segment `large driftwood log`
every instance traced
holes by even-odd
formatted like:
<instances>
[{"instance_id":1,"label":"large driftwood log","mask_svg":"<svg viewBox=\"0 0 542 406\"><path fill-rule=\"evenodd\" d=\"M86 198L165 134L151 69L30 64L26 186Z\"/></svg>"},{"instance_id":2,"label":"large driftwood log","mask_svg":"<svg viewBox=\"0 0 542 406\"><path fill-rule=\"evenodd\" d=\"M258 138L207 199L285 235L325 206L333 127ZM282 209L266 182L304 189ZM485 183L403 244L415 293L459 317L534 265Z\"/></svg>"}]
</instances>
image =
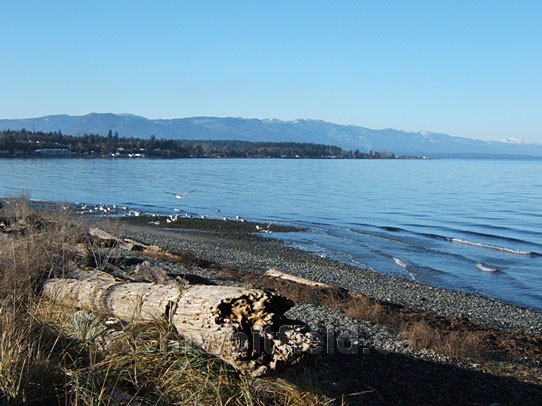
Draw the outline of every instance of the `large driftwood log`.
<instances>
[{"instance_id":1,"label":"large driftwood log","mask_svg":"<svg viewBox=\"0 0 542 406\"><path fill-rule=\"evenodd\" d=\"M314 345L313 336L294 326L282 316L292 304L286 298L261 290L238 287L197 285L184 287L146 283L126 283L116 280L107 274L91 272L77 279L50 279L43 284L43 295L61 304L109 314L126 321L151 321L166 317L186 339L225 361L245 375L260 376L290 366Z\"/></svg>"}]
</instances>

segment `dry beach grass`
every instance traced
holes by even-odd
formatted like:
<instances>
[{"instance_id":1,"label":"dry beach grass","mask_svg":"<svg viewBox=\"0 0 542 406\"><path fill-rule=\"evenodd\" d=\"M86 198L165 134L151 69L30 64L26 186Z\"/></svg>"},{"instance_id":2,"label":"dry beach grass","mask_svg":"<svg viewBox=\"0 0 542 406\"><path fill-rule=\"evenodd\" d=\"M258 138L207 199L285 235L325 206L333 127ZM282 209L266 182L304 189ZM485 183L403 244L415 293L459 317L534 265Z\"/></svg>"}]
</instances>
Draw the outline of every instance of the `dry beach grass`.
<instances>
[{"instance_id":1,"label":"dry beach grass","mask_svg":"<svg viewBox=\"0 0 542 406\"><path fill-rule=\"evenodd\" d=\"M3 403L76 404L451 404L536 404L542 396L542 335L535 324L506 329L506 321L483 323L447 309L438 312L366 294L355 287L330 283L324 286L311 286L266 275L265 271L273 267L306 277L320 266L331 274L339 269L346 275L354 271L288 248L275 241L254 234L255 224L212 220L185 219L165 228L150 224L146 218L108 220L76 217L63 209L36 212L24 197L3 203L0 221L3 225L0 234L1 299L0 388ZM69 311L39 298L39 286L43 278L63 275L76 259L70 247L84 243L91 254L93 266L134 279L135 264L147 261L165 270L168 275L195 283L235 284L270 289L295 301L291 316L300 319L324 335L331 332L324 351L308 356L302 364L280 375L254 380L240 376L228 366L184 341L164 319L148 324L117 323L111 328L103 328L107 315ZM161 246L166 250L155 254L127 252L117 247L100 247L86 235L89 220L117 235ZM358 335L345 343L335 340L343 331L355 328ZM352 351L344 351L344 344Z\"/></svg>"},{"instance_id":2,"label":"dry beach grass","mask_svg":"<svg viewBox=\"0 0 542 406\"><path fill-rule=\"evenodd\" d=\"M2 229L0 251L0 262L2 282L0 289L0 403L5 404L198 404L206 405L229 404L327 404L330 399L318 393L317 388L301 389L296 385L282 385L282 393L270 393L253 385L250 379L242 377L221 361L206 354L198 348L186 342L163 320L144 324L116 322L112 328L103 327L107 316L62 308L41 298L38 294L40 283L44 278L63 275L67 267L73 266L74 252L69 248L77 244L86 244L93 253L94 262L105 270L109 261L119 253L113 246L109 255L92 245L81 222L68 221L63 211L35 213L24 197L4 202L0 218Z\"/></svg>"}]
</instances>

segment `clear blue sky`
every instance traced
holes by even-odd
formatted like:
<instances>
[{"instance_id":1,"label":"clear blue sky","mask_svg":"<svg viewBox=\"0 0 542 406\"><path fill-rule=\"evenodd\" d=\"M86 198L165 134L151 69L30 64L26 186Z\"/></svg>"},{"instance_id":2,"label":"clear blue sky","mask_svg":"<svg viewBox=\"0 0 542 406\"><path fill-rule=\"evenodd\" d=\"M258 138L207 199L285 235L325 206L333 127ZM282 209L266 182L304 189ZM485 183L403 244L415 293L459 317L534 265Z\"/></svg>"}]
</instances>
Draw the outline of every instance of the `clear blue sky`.
<instances>
[{"instance_id":1,"label":"clear blue sky","mask_svg":"<svg viewBox=\"0 0 542 406\"><path fill-rule=\"evenodd\" d=\"M94 112L132 113L150 118L168 118L206 115L284 119L309 118L368 127L441 132L464 137L499 140L510 136L542 143L542 0L420 1L134 1L108 1L0 0L0 118L23 118L57 114L79 115Z\"/></svg>"}]
</instances>

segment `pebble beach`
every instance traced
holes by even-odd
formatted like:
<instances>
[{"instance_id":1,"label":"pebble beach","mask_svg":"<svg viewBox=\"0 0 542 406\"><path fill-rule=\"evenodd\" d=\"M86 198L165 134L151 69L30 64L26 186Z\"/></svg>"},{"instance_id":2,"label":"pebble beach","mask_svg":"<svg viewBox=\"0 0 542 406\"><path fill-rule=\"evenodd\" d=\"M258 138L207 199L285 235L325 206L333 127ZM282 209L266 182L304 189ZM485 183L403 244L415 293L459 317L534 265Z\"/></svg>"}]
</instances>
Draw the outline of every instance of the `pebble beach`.
<instances>
[{"instance_id":1,"label":"pebble beach","mask_svg":"<svg viewBox=\"0 0 542 406\"><path fill-rule=\"evenodd\" d=\"M331 351L328 343L324 357L327 366L317 374L321 387L326 387L331 396L349 393L349 404L428 404L434 402L441 404L464 404L473 402L507 404L518 396L523 404L536 404L542 393L542 367L540 349L542 326L542 311L471 294L438 288L348 265L288 246L281 240L273 239L273 232L297 232L292 228L270 227L270 233L257 232L265 225L246 222L216 220L184 219L158 227L155 219L132 217L111 223L107 221L101 224L117 235L160 246L172 252L189 252L201 260L228 268L233 278L224 282L212 267L190 267L179 272L195 275L213 283L244 284L252 280L245 275L261 276L256 287L277 290L277 284L266 285L264 273L271 269L336 287L355 295L362 295L387 304L396 314L419 315L429 326L436 320L447 331L443 334L453 337L457 331L461 340L469 341L469 331L482 332L491 342L481 341L474 345L487 354L495 354L512 342L523 348L521 353L507 359L501 357L476 359L462 356L457 357L423 345L411 345L406 334L389 325L349 314L339 307L319 304L310 300L294 300L294 306L285 314L289 318L303 322L313 331L337 344L346 337L347 346L354 344L356 352ZM467 330L455 330L454 319L468 325ZM179 270L172 267L167 270L173 274ZM280 293L288 295L288 286ZM351 393L363 393L359 399ZM393 391L387 389L392 381ZM440 334L437 326L433 333ZM463 342L455 342L459 348Z\"/></svg>"},{"instance_id":2,"label":"pebble beach","mask_svg":"<svg viewBox=\"0 0 542 406\"><path fill-rule=\"evenodd\" d=\"M322 340L301 364L272 378L296 383L296 371L311 374L315 383L314 389L341 404L537 404L542 394L542 311L477 295L444 289L346 264L289 246L278 234L303 231L290 225L251 222L240 219L209 219L150 215L128 216L77 214L64 205L66 216L85 241L98 227L120 245L102 244L90 239L92 255L97 268L100 259L104 259L103 269L122 281L136 282L225 285L268 290L287 298L290 306L279 323L299 322ZM24 221L18 231L6 223L2 236L6 241L24 232ZM53 217L64 216L53 203L32 204L39 210L53 209ZM158 277L145 273L145 269L159 269ZM28 221L41 221L39 216L28 216ZM291 278L282 279L277 274Z\"/></svg>"},{"instance_id":3,"label":"pebble beach","mask_svg":"<svg viewBox=\"0 0 542 406\"><path fill-rule=\"evenodd\" d=\"M271 234L265 234L264 238L255 231L255 225L230 221L227 225L221 220L182 219L175 226L157 227L149 223L150 219L140 218L133 220L127 219L114 225L124 236L160 246L174 252L189 251L208 260L260 274L271 268L315 281L330 284L351 291L360 293L378 300L430 312L438 315L463 317L478 325L507 330L514 330L535 333L542 333L542 311L513 304L481 296L426 285L398 277L381 274L374 271L344 264L303 251L286 246L283 242L273 239ZM295 228L288 231L295 232Z\"/></svg>"}]
</instances>

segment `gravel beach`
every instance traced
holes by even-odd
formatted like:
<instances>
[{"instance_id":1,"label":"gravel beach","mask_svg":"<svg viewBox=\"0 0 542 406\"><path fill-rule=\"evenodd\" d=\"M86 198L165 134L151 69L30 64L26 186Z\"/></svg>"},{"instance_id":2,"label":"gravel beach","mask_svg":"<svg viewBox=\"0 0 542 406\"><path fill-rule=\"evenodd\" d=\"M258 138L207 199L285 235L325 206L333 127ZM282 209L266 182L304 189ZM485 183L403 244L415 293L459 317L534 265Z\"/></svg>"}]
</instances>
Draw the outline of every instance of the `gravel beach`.
<instances>
[{"instance_id":1,"label":"gravel beach","mask_svg":"<svg viewBox=\"0 0 542 406\"><path fill-rule=\"evenodd\" d=\"M121 219L101 221L100 226L119 236L159 246L174 253L190 253L196 260L196 265L156 263L172 274L186 274L212 283L241 284L272 289L293 299L295 304L285 315L303 322L335 346L330 353L329 343L322 355L325 368L317 368L316 379L328 395L338 399L346 399L348 404L537 404L542 396L542 311L470 294L438 288L348 265L289 247L282 241L273 239L273 232L297 232L292 228L283 229L275 225L267 229L267 225L229 220L180 219L168 224L164 218L126 217ZM402 328L416 327L416 320L422 320L425 326L433 326L428 335L458 337L449 345L460 347L473 336L478 337L472 346L482 351L473 357L442 352L438 347L412 344ZM357 298L357 294L387 305L393 314L407 323L399 328L351 314L340 305L342 299ZM264 274L270 268L333 286L338 296L330 301L319 301L317 296L328 293L316 290L301 300L287 283L266 278ZM356 350L348 354L337 349L341 341ZM264 227L272 233L256 232ZM229 278L223 279L225 268Z\"/></svg>"},{"instance_id":2,"label":"gravel beach","mask_svg":"<svg viewBox=\"0 0 542 406\"><path fill-rule=\"evenodd\" d=\"M157 245L174 252L189 251L201 257L215 262L255 273L262 273L273 267L287 273L307 278L314 281L327 283L383 301L425 311L444 316L456 316L466 318L475 324L499 329L523 331L533 333L542 333L542 311L524 307L481 296L424 285L416 282L344 264L317 256L307 252L285 246L283 242L272 239L272 234L257 234L254 224L217 220L183 219L166 227L160 227L150 224L151 220L147 218L125 218L114 223L115 232L134 239ZM295 232L293 228L287 231Z\"/></svg>"},{"instance_id":3,"label":"gravel beach","mask_svg":"<svg viewBox=\"0 0 542 406\"><path fill-rule=\"evenodd\" d=\"M538 404L542 396L542 311L470 294L433 287L330 260L289 246L282 240L273 238L279 233L300 232L295 227L242 221L238 219L221 220L151 216L100 216L67 212L88 248L78 266L102 269L127 282L210 284L233 285L271 290L289 299L293 306L284 314L288 318L300 321L322 338L316 352L306 356L301 364L268 379L296 383L300 376L311 376L311 388L340 404L388 405L393 404ZM24 220L18 231L6 226L0 237L8 239L26 231ZM84 231L96 226L111 233L114 237L92 237ZM286 278L269 275L270 270L281 271ZM41 224L39 215L26 219ZM41 202L38 208L45 209L54 205ZM158 269L157 274L145 273L145 269ZM286 325L292 321L281 319Z\"/></svg>"}]
</instances>

